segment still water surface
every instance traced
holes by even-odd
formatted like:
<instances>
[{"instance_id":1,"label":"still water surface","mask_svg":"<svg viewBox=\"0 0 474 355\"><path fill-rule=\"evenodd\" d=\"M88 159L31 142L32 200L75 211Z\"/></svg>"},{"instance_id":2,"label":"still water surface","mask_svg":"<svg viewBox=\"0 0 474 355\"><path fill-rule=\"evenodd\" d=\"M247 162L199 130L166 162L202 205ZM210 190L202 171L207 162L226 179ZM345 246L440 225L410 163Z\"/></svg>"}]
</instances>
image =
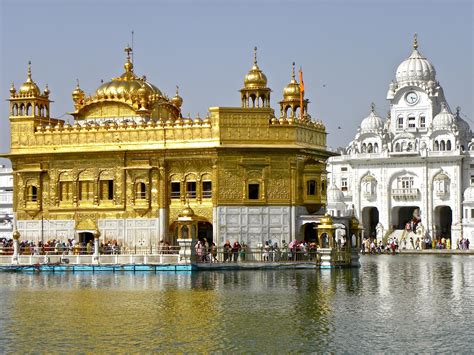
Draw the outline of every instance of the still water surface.
<instances>
[{"instance_id":1,"label":"still water surface","mask_svg":"<svg viewBox=\"0 0 474 355\"><path fill-rule=\"evenodd\" d=\"M474 352L474 256L428 256L366 256L361 258L362 268L355 270L241 271L186 273L80 273L40 274L0 273L0 352L14 353L35 352L205 352L319 352L323 351L359 353L376 352Z\"/></svg>"}]
</instances>

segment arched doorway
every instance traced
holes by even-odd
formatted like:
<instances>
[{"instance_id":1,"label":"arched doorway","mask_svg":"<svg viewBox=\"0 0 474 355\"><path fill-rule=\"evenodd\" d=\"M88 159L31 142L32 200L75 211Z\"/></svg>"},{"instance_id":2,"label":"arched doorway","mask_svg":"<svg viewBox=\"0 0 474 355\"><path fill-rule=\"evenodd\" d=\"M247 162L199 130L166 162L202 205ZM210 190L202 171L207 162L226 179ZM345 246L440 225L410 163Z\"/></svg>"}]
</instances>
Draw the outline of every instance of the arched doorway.
<instances>
[{"instance_id":1,"label":"arched doorway","mask_svg":"<svg viewBox=\"0 0 474 355\"><path fill-rule=\"evenodd\" d=\"M443 238L450 239L451 237L452 213L452 209L448 206L437 206L435 209L435 227L436 229L435 234L437 238Z\"/></svg>"},{"instance_id":2,"label":"arched doorway","mask_svg":"<svg viewBox=\"0 0 474 355\"><path fill-rule=\"evenodd\" d=\"M86 245L87 244L91 241L92 243L94 239L94 234L91 232L86 231L84 232L80 232L78 233L79 239L79 243Z\"/></svg>"},{"instance_id":3,"label":"arched doorway","mask_svg":"<svg viewBox=\"0 0 474 355\"><path fill-rule=\"evenodd\" d=\"M419 217L420 215L418 206L397 206L392 209L392 224L394 229L404 229L407 223L409 223L413 219L415 215Z\"/></svg>"},{"instance_id":4,"label":"arched doorway","mask_svg":"<svg viewBox=\"0 0 474 355\"><path fill-rule=\"evenodd\" d=\"M203 241L204 237L210 245L212 244L213 240L213 228L212 224L208 222L202 221L203 222L198 222L198 239Z\"/></svg>"},{"instance_id":5,"label":"arched doorway","mask_svg":"<svg viewBox=\"0 0 474 355\"><path fill-rule=\"evenodd\" d=\"M304 226L304 241L308 243L314 242L318 243L317 232L316 227L316 223L306 223Z\"/></svg>"},{"instance_id":6,"label":"arched doorway","mask_svg":"<svg viewBox=\"0 0 474 355\"><path fill-rule=\"evenodd\" d=\"M362 211L362 218L364 230L364 233L366 237L375 237L376 235L376 227L379 222L379 212L377 208L375 207L365 207Z\"/></svg>"}]
</instances>

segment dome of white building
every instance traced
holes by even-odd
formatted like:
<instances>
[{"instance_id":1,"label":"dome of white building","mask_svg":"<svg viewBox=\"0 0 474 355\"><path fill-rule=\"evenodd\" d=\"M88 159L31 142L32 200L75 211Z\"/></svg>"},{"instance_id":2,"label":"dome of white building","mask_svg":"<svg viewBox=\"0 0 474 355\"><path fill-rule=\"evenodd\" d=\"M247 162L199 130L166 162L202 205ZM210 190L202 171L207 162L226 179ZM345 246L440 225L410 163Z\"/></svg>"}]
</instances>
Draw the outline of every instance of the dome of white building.
<instances>
[{"instance_id":1,"label":"dome of white building","mask_svg":"<svg viewBox=\"0 0 474 355\"><path fill-rule=\"evenodd\" d=\"M432 85L436 80L436 71L432 63L419 53L417 39L415 34L415 36L413 47L414 49L409 58L408 58L399 65L396 72L396 79L398 83L417 82L421 81L428 82L432 81Z\"/></svg>"},{"instance_id":2,"label":"dome of white building","mask_svg":"<svg viewBox=\"0 0 474 355\"><path fill-rule=\"evenodd\" d=\"M447 129L446 128L450 129L456 121L454 115L449 112L445 103L442 103L442 108L441 112L434 117L433 122L433 130Z\"/></svg>"},{"instance_id":3,"label":"dome of white building","mask_svg":"<svg viewBox=\"0 0 474 355\"><path fill-rule=\"evenodd\" d=\"M474 202L474 186L469 186L464 192L464 202Z\"/></svg>"},{"instance_id":4,"label":"dome of white building","mask_svg":"<svg viewBox=\"0 0 474 355\"><path fill-rule=\"evenodd\" d=\"M327 190L327 199L329 203L337 203L344 202L344 195L342 191L336 186L335 185L331 185Z\"/></svg>"},{"instance_id":5,"label":"dome of white building","mask_svg":"<svg viewBox=\"0 0 474 355\"><path fill-rule=\"evenodd\" d=\"M383 119L379 117L375 111L375 106L373 103L371 106L371 111L369 115L361 122L361 130L364 131L373 131L383 129L384 126Z\"/></svg>"},{"instance_id":6,"label":"dome of white building","mask_svg":"<svg viewBox=\"0 0 474 355\"><path fill-rule=\"evenodd\" d=\"M458 106L456 109L456 116L455 118L459 128L460 132L469 134L471 130L470 125L464 120L460 117L460 109Z\"/></svg>"}]
</instances>

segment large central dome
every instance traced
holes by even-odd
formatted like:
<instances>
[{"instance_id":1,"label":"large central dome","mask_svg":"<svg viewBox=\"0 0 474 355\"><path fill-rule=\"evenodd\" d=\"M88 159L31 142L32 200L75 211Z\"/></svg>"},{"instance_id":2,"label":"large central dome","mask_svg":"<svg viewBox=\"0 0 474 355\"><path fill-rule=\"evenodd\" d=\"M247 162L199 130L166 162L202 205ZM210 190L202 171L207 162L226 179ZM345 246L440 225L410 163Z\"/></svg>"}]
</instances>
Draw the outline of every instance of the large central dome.
<instances>
[{"instance_id":1,"label":"large central dome","mask_svg":"<svg viewBox=\"0 0 474 355\"><path fill-rule=\"evenodd\" d=\"M157 87L146 81L145 77L141 78L137 77L133 71L133 65L128 55L127 60L124 66L125 72L120 76L111 80L111 81L103 84L97 89L94 96L98 98L128 98L137 95L139 89L143 87L147 96L152 95L162 96L162 92Z\"/></svg>"}]
</instances>

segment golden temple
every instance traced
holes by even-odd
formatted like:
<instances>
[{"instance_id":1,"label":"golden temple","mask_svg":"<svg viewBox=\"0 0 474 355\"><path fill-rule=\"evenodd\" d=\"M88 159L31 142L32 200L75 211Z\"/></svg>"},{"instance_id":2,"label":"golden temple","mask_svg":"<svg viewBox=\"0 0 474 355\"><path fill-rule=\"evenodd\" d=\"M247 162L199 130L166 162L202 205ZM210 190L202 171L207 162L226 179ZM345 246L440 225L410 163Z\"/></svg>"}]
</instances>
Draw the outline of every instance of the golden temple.
<instances>
[{"instance_id":1,"label":"golden temple","mask_svg":"<svg viewBox=\"0 0 474 355\"><path fill-rule=\"evenodd\" d=\"M25 240L72 239L87 241L97 230L103 240L116 240L126 246L155 246L161 239L175 244L177 236L176 222L182 211L189 205L198 221L198 236L221 244L224 240L238 240L252 246L269 239L280 242L300 238L300 216L316 212L326 204L326 159L333 154L326 150L326 131L322 122L313 120L307 111L308 103L295 76L294 64L290 83L284 89L277 116L270 105L270 89L265 75L258 66L256 48L252 67L244 79L240 107L210 107L207 117L183 117L181 110L183 101L178 92L171 98L134 71L131 48L127 47L123 74L103 84L89 97L78 84L72 93L74 123L50 117L51 93L47 86L42 92L32 78L31 66L28 67L27 81L17 91L13 83L10 92L11 151L3 156L11 160L14 171L14 209L21 238Z\"/></svg>"}]
</instances>

